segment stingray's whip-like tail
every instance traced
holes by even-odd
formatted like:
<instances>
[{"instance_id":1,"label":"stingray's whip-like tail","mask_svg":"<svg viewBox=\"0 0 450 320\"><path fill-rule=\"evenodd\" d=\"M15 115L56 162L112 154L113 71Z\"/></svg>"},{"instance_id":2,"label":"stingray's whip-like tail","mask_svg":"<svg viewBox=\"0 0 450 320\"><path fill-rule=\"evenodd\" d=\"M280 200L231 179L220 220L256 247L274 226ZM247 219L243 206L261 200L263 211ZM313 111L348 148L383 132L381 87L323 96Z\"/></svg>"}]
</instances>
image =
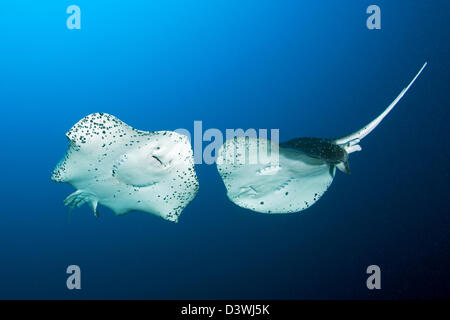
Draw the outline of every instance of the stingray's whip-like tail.
<instances>
[{"instance_id":1,"label":"stingray's whip-like tail","mask_svg":"<svg viewBox=\"0 0 450 320\"><path fill-rule=\"evenodd\" d=\"M406 88L404 88L401 92L391 104L376 118L368 124L359 130L349 135L334 140L334 143L341 145L345 149L347 153L350 153L361 150L361 148L358 144L361 140L377 127L378 125L390 111L391 111L404 95L415 81L427 65L426 61L422 67L413 79Z\"/></svg>"}]
</instances>

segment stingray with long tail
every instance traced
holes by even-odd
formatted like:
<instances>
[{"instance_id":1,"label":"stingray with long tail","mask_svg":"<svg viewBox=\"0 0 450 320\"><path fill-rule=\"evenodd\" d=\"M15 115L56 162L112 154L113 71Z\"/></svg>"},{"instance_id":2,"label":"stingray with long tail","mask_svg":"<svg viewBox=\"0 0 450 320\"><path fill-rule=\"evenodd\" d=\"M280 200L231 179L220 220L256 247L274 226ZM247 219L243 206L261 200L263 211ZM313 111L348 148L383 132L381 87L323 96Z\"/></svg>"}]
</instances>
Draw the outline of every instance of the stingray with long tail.
<instances>
[{"instance_id":1,"label":"stingray with long tail","mask_svg":"<svg viewBox=\"0 0 450 320\"><path fill-rule=\"evenodd\" d=\"M425 63L410 83L380 115L361 129L349 135L336 139L310 138L296 138L283 143L277 144L267 139L247 137L236 137L225 142L218 151L217 167L225 185L229 199L239 206L261 213L289 213L301 211L311 206L327 191L335 176L336 168L345 173L350 173L348 158L351 153L361 150L360 141L375 129L378 125L395 106L405 94L421 73L428 63Z\"/></svg>"}]
</instances>

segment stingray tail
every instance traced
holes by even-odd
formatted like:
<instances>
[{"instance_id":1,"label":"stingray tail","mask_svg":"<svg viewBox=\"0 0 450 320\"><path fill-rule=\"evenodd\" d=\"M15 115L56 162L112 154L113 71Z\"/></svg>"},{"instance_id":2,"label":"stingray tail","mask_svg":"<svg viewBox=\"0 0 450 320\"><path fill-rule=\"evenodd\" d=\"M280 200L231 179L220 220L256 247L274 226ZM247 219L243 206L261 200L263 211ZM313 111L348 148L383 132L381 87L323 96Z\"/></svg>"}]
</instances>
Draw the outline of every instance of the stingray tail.
<instances>
[{"instance_id":1,"label":"stingray tail","mask_svg":"<svg viewBox=\"0 0 450 320\"><path fill-rule=\"evenodd\" d=\"M349 135L334 140L334 144L335 143L343 147L349 154L356 151L361 151L361 147L359 146L359 142L366 136L375 129L378 125L384 118L395 106L401 99L415 81L419 76L426 66L427 62L426 61L422 67L407 87L405 87L392 103L376 118L368 124L359 130Z\"/></svg>"}]
</instances>

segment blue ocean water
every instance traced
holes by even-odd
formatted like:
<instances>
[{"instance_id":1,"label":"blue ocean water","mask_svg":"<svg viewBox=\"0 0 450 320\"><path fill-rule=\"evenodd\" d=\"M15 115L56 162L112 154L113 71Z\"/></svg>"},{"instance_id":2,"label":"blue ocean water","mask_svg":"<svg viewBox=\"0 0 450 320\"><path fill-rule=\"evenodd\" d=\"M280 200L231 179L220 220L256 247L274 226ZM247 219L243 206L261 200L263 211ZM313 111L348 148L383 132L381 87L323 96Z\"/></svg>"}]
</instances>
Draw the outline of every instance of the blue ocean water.
<instances>
[{"instance_id":1,"label":"blue ocean water","mask_svg":"<svg viewBox=\"0 0 450 320\"><path fill-rule=\"evenodd\" d=\"M0 298L111 298L174 299L247 298L260 299L449 298L450 289L450 266L449 167L449 25L450 3L444 0L424 1L314 1L161 1L17 1L3 2L0 8L0 101L2 113L0 247ZM332 186L319 202L301 213L277 216L254 213L231 204L214 165L196 165L201 190L175 224L138 211L118 218L109 210L100 206L100 218L95 218L87 205L73 212L69 223L62 201L74 189L50 180L51 171L66 151L67 142L64 134L76 121L93 112L106 112L141 130L192 129L194 120L202 120L204 128L279 128L281 141L301 136L338 137L355 131L379 114L408 83L426 60L428 67L392 113L362 142L363 152L350 155L351 176L338 172ZM74 263L82 269L82 290L67 290L65 268ZM381 267L382 290L366 289L366 267L375 263ZM366 7L375 3L381 8L382 30L366 29ZM74 3L82 9L81 30L66 29L67 7Z\"/></svg>"}]
</instances>

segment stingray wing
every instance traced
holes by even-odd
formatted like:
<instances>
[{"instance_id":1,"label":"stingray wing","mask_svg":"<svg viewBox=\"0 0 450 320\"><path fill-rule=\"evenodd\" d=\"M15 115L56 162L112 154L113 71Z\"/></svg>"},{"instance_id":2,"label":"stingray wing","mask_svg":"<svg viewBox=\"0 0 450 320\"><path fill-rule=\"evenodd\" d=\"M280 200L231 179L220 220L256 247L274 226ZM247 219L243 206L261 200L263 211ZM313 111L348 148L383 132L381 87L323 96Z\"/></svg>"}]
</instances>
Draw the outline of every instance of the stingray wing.
<instances>
[{"instance_id":1,"label":"stingray wing","mask_svg":"<svg viewBox=\"0 0 450 320\"><path fill-rule=\"evenodd\" d=\"M217 167L225 185L229 199L239 206L261 213L290 213L304 210L316 202L331 185L334 175L334 170L328 163L308 156L300 152L282 148L267 139L244 137L238 137L226 141L219 150L217 160Z\"/></svg>"}]
</instances>

